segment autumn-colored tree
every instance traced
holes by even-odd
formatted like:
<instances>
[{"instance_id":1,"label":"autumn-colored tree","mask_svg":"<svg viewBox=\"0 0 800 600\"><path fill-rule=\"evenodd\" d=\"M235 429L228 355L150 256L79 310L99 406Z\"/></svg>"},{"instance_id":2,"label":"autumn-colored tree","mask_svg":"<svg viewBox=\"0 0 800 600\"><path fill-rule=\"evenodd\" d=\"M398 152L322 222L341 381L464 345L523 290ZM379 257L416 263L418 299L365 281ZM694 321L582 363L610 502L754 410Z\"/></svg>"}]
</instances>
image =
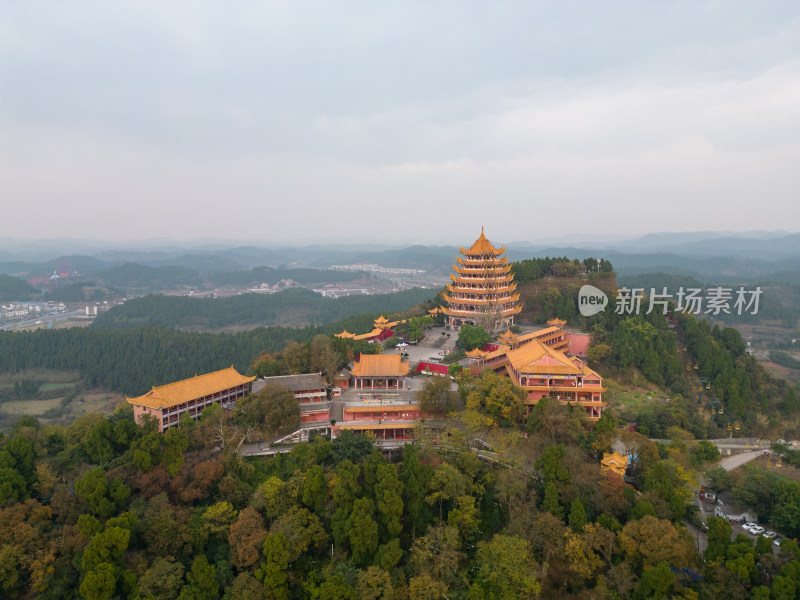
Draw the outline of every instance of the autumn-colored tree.
<instances>
[{"instance_id":1,"label":"autumn-colored tree","mask_svg":"<svg viewBox=\"0 0 800 600\"><path fill-rule=\"evenodd\" d=\"M647 515L640 519L628 522L619 535L620 544L634 568L639 569L648 566L654 566L663 561L671 565L690 567L696 563L696 553L690 536L683 527L679 530L669 521Z\"/></svg>"},{"instance_id":2,"label":"autumn-colored tree","mask_svg":"<svg viewBox=\"0 0 800 600\"><path fill-rule=\"evenodd\" d=\"M253 566L258 561L267 535L261 515L252 507L245 507L239 514L235 522L231 524L228 540L231 551L231 561L238 569L243 570Z\"/></svg>"},{"instance_id":3,"label":"autumn-colored tree","mask_svg":"<svg viewBox=\"0 0 800 600\"><path fill-rule=\"evenodd\" d=\"M229 528L236 518L237 512L231 504L225 500L214 504L206 509L203 514L203 521L204 525L212 535L219 535L224 538L228 538Z\"/></svg>"},{"instance_id":4,"label":"autumn-colored tree","mask_svg":"<svg viewBox=\"0 0 800 600\"><path fill-rule=\"evenodd\" d=\"M539 593L541 586L534 573L535 565L531 556L528 542L519 537L496 534L488 541L478 543L477 562L477 578L487 596L506 600L532 598Z\"/></svg>"},{"instance_id":5,"label":"autumn-colored tree","mask_svg":"<svg viewBox=\"0 0 800 600\"><path fill-rule=\"evenodd\" d=\"M371 566L365 570L360 572L357 579L356 590L359 598L365 600L392 600L394 597L394 591L389 573L379 567Z\"/></svg>"}]
</instances>

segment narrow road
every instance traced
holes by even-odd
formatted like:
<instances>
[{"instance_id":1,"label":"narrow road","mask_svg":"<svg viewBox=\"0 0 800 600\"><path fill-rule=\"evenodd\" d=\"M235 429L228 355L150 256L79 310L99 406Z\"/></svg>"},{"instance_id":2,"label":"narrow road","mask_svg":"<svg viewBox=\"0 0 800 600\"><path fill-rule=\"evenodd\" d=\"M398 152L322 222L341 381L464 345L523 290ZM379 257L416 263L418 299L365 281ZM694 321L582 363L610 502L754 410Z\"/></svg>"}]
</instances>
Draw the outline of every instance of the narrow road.
<instances>
[{"instance_id":1,"label":"narrow road","mask_svg":"<svg viewBox=\"0 0 800 600\"><path fill-rule=\"evenodd\" d=\"M719 466L721 466L727 471L731 471L742 465L755 459L762 455L763 455L764 449L754 451L731 456L720 461Z\"/></svg>"}]
</instances>

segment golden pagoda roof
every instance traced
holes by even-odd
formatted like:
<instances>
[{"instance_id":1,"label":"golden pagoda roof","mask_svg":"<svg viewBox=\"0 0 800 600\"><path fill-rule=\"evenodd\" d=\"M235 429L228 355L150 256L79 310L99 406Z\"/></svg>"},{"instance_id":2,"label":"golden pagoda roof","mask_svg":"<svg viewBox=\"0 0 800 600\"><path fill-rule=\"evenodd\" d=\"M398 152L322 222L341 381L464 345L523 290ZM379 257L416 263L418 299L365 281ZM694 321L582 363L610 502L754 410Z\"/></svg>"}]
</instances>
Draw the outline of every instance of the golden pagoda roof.
<instances>
[{"instance_id":1,"label":"golden pagoda roof","mask_svg":"<svg viewBox=\"0 0 800 600\"><path fill-rule=\"evenodd\" d=\"M472 245L469 249L459 248L462 254L467 255L502 255L505 251L505 247L499 248L495 248L484 235L483 226L479 237Z\"/></svg>"},{"instance_id":2,"label":"golden pagoda roof","mask_svg":"<svg viewBox=\"0 0 800 600\"><path fill-rule=\"evenodd\" d=\"M537 339L534 339L520 347L507 353L508 360L517 372L524 374L545 374L549 373L560 374L585 375L590 370L578 361L581 366L577 366L573 360L559 351L547 346Z\"/></svg>"},{"instance_id":3,"label":"golden pagoda roof","mask_svg":"<svg viewBox=\"0 0 800 600\"><path fill-rule=\"evenodd\" d=\"M498 336L498 341L505 342L512 342L519 336L513 332L509 329L503 333Z\"/></svg>"},{"instance_id":4,"label":"golden pagoda roof","mask_svg":"<svg viewBox=\"0 0 800 600\"><path fill-rule=\"evenodd\" d=\"M344 330L340 333L335 334L335 338L336 337L344 339L351 338L355 338L356 334L351 333L346 330Z\"/></svg>"},{"instance_id":5,"label":"golden pagoda roof","mask_svg":"<svg viewBox=\"0 0 800 600\"><path fill-rule=\"evenodd\" d=\"M567 323L567 321L566 320L562 320L558 318L554 318L547 321L548 326L549 325L561 327Z\"/></svg>"},{"instance_id":6,"label":"golden pagoda roof","mask_svg":"<svg viewBox=\"0 0 800 600\"><path fill-rule=\"evenodd\" d=\"M616 451L611 453L605 453L601 461L601 470L605 471L609 470L623 476L627 468L628 460L627 455L618 454Z\"/></svg>"},{"instance_id":7,"label":"golden pagoda roof","mask_svg":"<svg viewBox=\"0 0 800 600\"><path fill-rule=\"evenodd\" d=\"M483 358L487 353L479 348L475 348L475 349L468 351L464 352L466 356L472 358Z\"/></svg>"},{"instance_id":8,"label":"golden pagoda roof","mask_svg":"<svg viewBox=\"0 0 800 600\"><path fill-rule=\"evenodd\" d=\"M409 371L408 364L403 362L400 354L375 355L371 354L361 354L361 355L350 371L353 376L360 377L399 377L408 375Z\"/></svg>"},{"instance_id":9,"label":"golden pagoda roof","mask_svg":"<svg viewBox=\"0 0 800 600\"><path fill-rule=\"evenodd\" d=\"M141 396L134 398L125 398L130 404L161 409L168 408L251 382L256 378L241 375L232 367L190 378L153 388Z\"/></svg>"},{"instance_id":10,"label":"golden pagoda roof","mask_svg":"<svg viewBox=\"0 0 800 600\"><path fill-rule=\"evenodd\" d=\"M388 318L387 320L383 315L381 315L373 322L376 324L384 324L388 322Z\"/></svg>"}]
</instances>

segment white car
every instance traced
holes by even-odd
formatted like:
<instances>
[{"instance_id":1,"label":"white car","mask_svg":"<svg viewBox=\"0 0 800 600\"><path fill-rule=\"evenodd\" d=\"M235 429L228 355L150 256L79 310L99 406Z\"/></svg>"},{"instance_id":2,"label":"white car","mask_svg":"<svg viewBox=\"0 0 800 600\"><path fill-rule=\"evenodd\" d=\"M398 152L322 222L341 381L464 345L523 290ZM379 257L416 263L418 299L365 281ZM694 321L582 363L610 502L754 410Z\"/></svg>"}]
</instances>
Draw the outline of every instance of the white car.
<instances>
[{"instance_id":1,"label":"white car","mask_svg":"<svg viewBox=\"0 0 800 600\"><path fill-rule=\"evenodd\" d=\"M751 528L757 525L755 524L757 523L746 522L741 525L742 529L748 532L750 532Z\"/></svg>"},{"instance_id":2,"label":"white car","mask_svg":"<svg viewBox=\"0 0 800 600\"><path fill-rule=\"evenodd\" d=\"M750 533L756 536L760 535L761 534L765 531L764 527L757 525L750 529Z\"/></svg>"},{"instance_id":3,"label":"white car","mask_svg":"<svg viewBox=\"0 0 800 600\"><path fill-rule=\"evenodd\" d=\"M773 542L773 545L776 547L780 547L783 540L783 538L779 536L778 537L777 536Z\"/></svg>"},{"instance_id":4,"label":"white car","mask_svg":"<svg viewBox=\"0 0 800 600\"><path fill-rule=\"evenodd\" d=\"M771 539L775 538L777 534L775 532L771 531L767 531L763 533L763 536L766 538Z\"/></svg>"}]
</instances>

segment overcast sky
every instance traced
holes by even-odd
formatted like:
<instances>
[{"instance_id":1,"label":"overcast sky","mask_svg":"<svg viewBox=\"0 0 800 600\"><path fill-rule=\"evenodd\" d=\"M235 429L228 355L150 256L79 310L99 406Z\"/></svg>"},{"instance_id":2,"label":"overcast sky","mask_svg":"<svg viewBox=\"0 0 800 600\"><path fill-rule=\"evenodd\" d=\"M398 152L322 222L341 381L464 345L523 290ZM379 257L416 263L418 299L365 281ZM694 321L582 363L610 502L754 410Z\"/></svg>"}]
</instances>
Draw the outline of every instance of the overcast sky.
<instances>
[{"instance_id":1,"label":"overcast sky","mask_svg":"<svg viewBox=\"0 0 800 600\"><path fill-rule=\"evenodd\" d=\"M501 241L534 241L573 232L628 234L662 231L782 229L800 231L800 2L481 2L105 2L0 1L0 235L18 238L64 237L102 239L199 238L311 242L315 240L470 243L484 225L490 238Z\"/></svg>"}]
</instances>

